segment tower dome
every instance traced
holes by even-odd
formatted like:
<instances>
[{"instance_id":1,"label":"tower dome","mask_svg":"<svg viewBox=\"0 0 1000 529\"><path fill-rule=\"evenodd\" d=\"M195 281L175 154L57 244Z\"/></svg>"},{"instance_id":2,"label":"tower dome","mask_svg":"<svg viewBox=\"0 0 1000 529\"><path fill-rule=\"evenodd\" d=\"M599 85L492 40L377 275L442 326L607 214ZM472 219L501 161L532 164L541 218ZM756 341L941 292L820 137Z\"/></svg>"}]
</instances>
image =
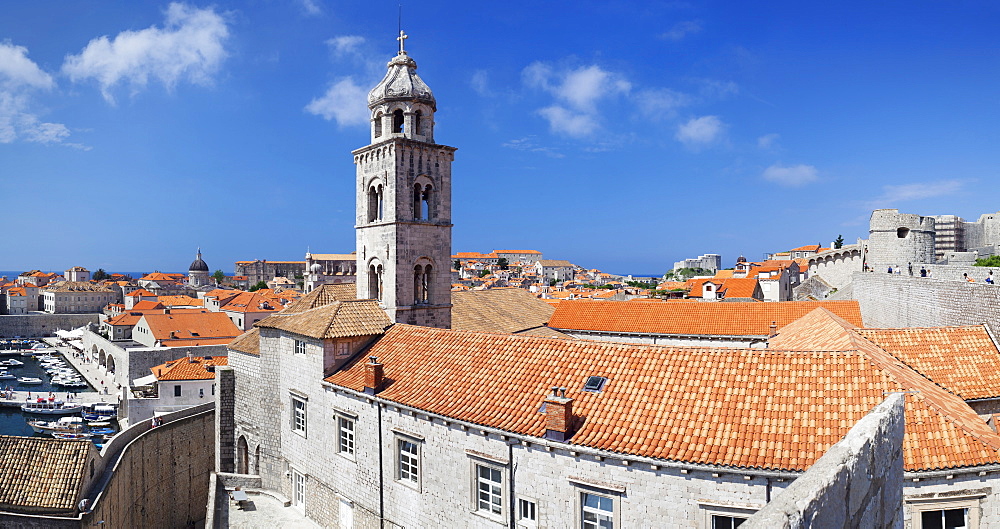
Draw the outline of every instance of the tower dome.
<instances>
[{"instance_id":1,"label":"tower dome","mask_svg":"<svg viewBox=\"0 0 1000 529\"><path fill-rule=\"evenodd\" d=\"M381 104L396 101L417 102L426 104L436 111L436 101L431 90L416 73L417 64L406 52L403 48L403 42L407 37L401 30L399 39L400 47L398 54L387 63L388 70L383 80L368 93L368 106L372 109Z\"/></svg>"},{"instance_id":2,"label":"tower dome","mask_svg":"<svg viewBox=\"0 0 1000 529\"><path fill-rule=\"evenodd\" d=\"M208 272L209 268L207 264L203 261L201 253L199 247L195 260L190 264L189 268L189 272Z\"/></svg>"}]
</instances>

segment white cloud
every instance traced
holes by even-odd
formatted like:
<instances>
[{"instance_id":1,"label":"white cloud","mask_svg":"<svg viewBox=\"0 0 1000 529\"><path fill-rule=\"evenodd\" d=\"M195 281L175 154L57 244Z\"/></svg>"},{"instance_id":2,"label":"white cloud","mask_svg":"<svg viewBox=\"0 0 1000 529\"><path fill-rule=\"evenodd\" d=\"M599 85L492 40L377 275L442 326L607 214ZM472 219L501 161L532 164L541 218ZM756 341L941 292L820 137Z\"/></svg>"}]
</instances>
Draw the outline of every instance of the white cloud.
<instances>
[{"instance_id":1,"label":"white cloud","mask_svg":"<svg viewBox=\"0 0 1000 529\"><path fill-rule=\"evenodd\" d=\"M534 140L534 136L511 140L502 144L502 147L509 148L522 151L542 153L553 158L564 158L565 155L549 147L537 145Z\"/></svg>"},{"instance_id":2,"label":"white cloud","mask_svg":"<svg viewBox=\"0 0 1000 529\"><path fill-rule=\"evenodd\" d=\"M354 35L346 35L344 36L340 36L329 39L325 42L330 46L332 52L337 56L343 56L349 54L358 52L358 47L365 42L365 37Z\"/></svg>"},{"instance_id":3,"label":"white cloud","mask_svg":"<svg viewBox=\"0 0 1000 529\"><path fill-rule=\"evenodd\" d=\"M882 207L900 202L930 198L954 194L963 188L964 182L957 180L943 180L945 181L883 186L883 194L868 203L873 208Z\"/></svg>"},{"instance_id":4,"label":"white cloud","mask_svg":"<svg viewBox=\"0 0 1000 529\"><path fill-rule=\"evenodd\" d=\"M43 70L28 57L28 51L25 47L13 45L9 42L0 42L0 143L10 143L19 139L30 142L46 144L64 144L84 148L82 145L65 143L71 132L64 124L45 122L38 118L33 96L40 91L50 91L56 86L52 76Z\"/></svg>"},{"instance_id":5,"label":"white cloud","mask_svg":"<svg viewBox=\"0 0 1000 529\"><path fill-rule=\"evenodd\" d=\"M764 170L762 175L764 179L781 185L794 187L801 186L814 181L818 180L818 171L814 166L801 164L793 166L783 166L779 164L774 164Z\"/></svg>"},{"instance_id":6,"label":"white cloud","mask_svg":"<svg viewBox=\"0 0 1000 529\"><path fill-rule=\"evenodd\" d=\"M558 105L547 107L538 110L538 113L545 118L549 122L550 128L553 132L560 133L575 137L585 137L597 129L597 123L594 117L588 114L570 110Z\"/></svg>"},{"instance_id":7,"label":"white cloud","mask_svg":"<svg viewBox=\"0 0 1000 529\"><path fill-rule=\"evenodd\" d=\"M706 145L714 142L720 137L725 127L721 120L716 116L704 116L699 118L693 118L687 122L678 126L675 138L690 147L696 147Z\"/></svg>"},{"instance_id":8,"label":"white cloud","mask_svg":"<svg viewBox=\"0 0 1000 529\"><path fill-rule=\"evenodd\" d=\"M701 31L702 27L701 22L697 20L691 21L683 21L676 24L669 30L661 35L661 38L677 41L681 40L688 35L695 34Z\"/></svg>"},{"instance_id":9,"label":"white cloud","mask_svg":"<svg viewBox=\"0 0 1000 529\"><path fill-rule=\"evenodd\" d=\"M314 0L300 0L300 4L307 15L314 16L320 15L322 12L320 5Z\"/></svg>"},{"instance_id":10,"label":"white cloud","mask_svg":"<svg viewBox=\"0 0 1000 529\"><path fill-rule=\"evenodd\" d=\"M483 70L476 70L473 74L470 80L470 83L474 91L481 96L486 97L492 96L493 93L489 85L489 76L487 71Z\"/></svg>"},{"instance_id":11,"label":"white cloud","mask_svg":"<svg viewBox=\"0 0 1000 529\"><path fill-rule=\"evenodd\" d=\"M639 111L644 117L648 117L659 120L673 118L676 114L676 110L687 105L691 104L691 97L686 94L669 89L664 88L662 89L649 89L638 91L634 97L639 107Z\"/></svg>"},{"instance_id":12,"label":"white cloud","mask_svg":"<svg viewBox=\"0 0 1000 529\"><path fill-rule=\"evenodd\" d=\"M731 95L735 95L739 93L739 87L737 83L730 81L722 81L711 79L700 79L701 86L700 93L703 98L708 99L723 99Z\"/></svg>"},{"instance_id":13,"label":"white cloud","mask_svg":"<svg viewBox=\"0 0 1000 529\"><path fill-rule=\"evenodd\" d=\"M771 133L758 137L757 142L758 148L763 149L768 149L772 148L775 144L779 137L779 134L775 133Z\"/></svg>"},{"instance_id":14,"label":"white cloud","mask_svg":"<svg viewBox=\"0 0 1000 529\"><path fill-rule=\"evenodd\" d=\"M307 112L320 116L327 120L334 120L341 126L364 125L369 123L370 119L369 112L366 106L367 96L367 90L360 86L352 78L348 77L332 84L323 96L314 99L304 108Z\"/></svg>"},{"instance_id":15,"label":"white cloud","mask_svg":"<svg viewBox=\"0 0 1000 529\"><path fill-rule=\"evenodd\" d=\"M213 75L227 55L224 44L230 32L223 17L211 8L200 9L179 3L171 3L166 10L164 28L153 26L144 30L120 32L112 41L106 36L92 39L79 55L66 56L62 70L74 82L92 79L97 81L106 100L113 103L114 99L111 90L120 83L128 84L134 94L147 85L150 78L159 80L169 91L182 80L201 85L211 84Z\"/></svg>"},{"instance_id":16,"label":"white cloud","mask_svg":"<svg viewBox=\"0 0 1000 529\"><path fill-rule=\"evenodd\" d=\"M607 71L596 65L591 65L570 70L556 71L549 65L541 62L536 62L531 64L522 71L522 81L530 87L538 88L550 93L563 104L552 105L539 109L538 113L549 121L550 129L554 132L561 133L576 137L586 136L598 128L598 101L628 93L631 89L631 84L621 75Z\"/></svg>"}]
</instances>

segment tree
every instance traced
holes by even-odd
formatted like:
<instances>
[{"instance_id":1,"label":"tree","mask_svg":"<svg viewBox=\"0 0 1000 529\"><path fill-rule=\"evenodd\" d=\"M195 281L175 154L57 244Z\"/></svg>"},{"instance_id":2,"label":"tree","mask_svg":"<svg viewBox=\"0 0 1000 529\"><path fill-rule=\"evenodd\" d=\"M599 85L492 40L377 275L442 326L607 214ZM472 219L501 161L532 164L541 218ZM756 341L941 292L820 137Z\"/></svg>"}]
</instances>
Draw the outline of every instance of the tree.
<instances>
[{"instance_id":1,"label":"tree","mask_svg":"<svg viewBox=\"0 0 1000 529\"><path fill-rule=\"evenodd\" d=\"M462 269L461 261L457 259L456 259L453 264L453 266L454 270L459 271Z\"/></svg>"},{"instance_id":2,"label":"tree","mask_svg":"<svg viewBox=\"0 0 1000 529\"><path fill-rule=\"evenodd\" d=\"M497 262L497 266L502 270L507 270L509 265L507 259L502 257L500 258L499 258Z\"/></svg>"},{"instance_id":3,"label":"tree","mask_svg":"<svg viewBox=\"0 0 1000 529\"><path fill-rule=\"evenodd\" d=\"M557 280L555 279L550 279L549 284L550 287L552 287L556 286L557 282Z\"/></svg>"},{"instance_id":4,"label":"tree","mask_svg":"<svg viewBox=\"0 0 1000 529\"><path fill-rule=\"evenodd\" d=\"M212 276L218 284L219 283L223 283L226 277L225 273L220 269L219 269L214 272Z\"/></svg>"},{"instance_id":5,"label":"tree","mask_svg":"<svg viewBox=\"0 0 1000 529\"><path fill-rule=\"evenodd\" d=\"M479 277L481 278L491 274L492 273L488 270L480 270L479 273Z\"/></svg>"},{"instance_id":6,"label":"tree","mask_svg":"<svg viewBox=\"0 0 1000 529\"><path fill-rule=\"evenodd\" d=\"M92 279L95 281L101 281L110 278L110 275L102 268L100 268L93 274Z\"/></svg>"},{"instance_id":7,"label":"tree","mask_svg":"<svg viewBox=\"0 0 1000 529\"><path fill-rule=\"evenodd\" d=\"M995 255L985 258L976 259L975 266L994 267L1000 267L1000 256Z\"/></svg>"},{"instance_id":8,"label":"tree","mask_svg":"<svg viewBox=\"0 0 1000 529\"><path fill-rule=\"evenodd\" d=\"M835 249L839 249L842 248L844 241L842 235L838 235L837 239L834 241L833 245Z\"/></svg>"},{"instance_id":9,"label":"tree","mask_svg":"<svg viewBox=\"0 0 1000 529\"><path fill-rule=\"evenodd\" d=\"M263 279L256 284L250 287L249 290L251 292L257 291L257 290L269 288L267 284Z\"/></svg>"}]
</instances>

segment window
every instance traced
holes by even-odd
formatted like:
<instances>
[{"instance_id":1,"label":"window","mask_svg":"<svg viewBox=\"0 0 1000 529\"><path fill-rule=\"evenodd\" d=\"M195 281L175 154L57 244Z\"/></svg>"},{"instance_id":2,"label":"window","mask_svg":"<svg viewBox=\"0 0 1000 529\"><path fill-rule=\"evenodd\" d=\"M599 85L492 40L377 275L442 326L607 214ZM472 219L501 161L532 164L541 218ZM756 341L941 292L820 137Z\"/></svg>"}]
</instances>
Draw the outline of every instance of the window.
<instances>
[{"instance_id":1,"label":"window","mask_svg":"<svg viewBox=\"0 0 1000 529\"><path fill-rule=\"evenodd\" d=\"M344 416L337 416L338 442L338 452L346 456L353 458L355 451L355 420Z\"/></svg>"},{"instance_id":2,"label":"window","mask_svg":"<svg viewBox=\"0 0 1000 529\"><path fill-rule=\"evenodd\" d=\"M398 480L415 484L419 484L419 448L416 442L407 439L397 438Z\"/></svg>"},{"instance_id":3,"label":"window","mask_svg":"<svg viewBox=\"0 0 1000 529\"><path fill-rule=\"evenodd\" d=\"M175 385L174 388L174 396L179 398L182 394L182 386L180 385Z\"/></svg>"},{"instance_id":4,"label":"window","mask_svg":"<svg viewBox=\"0 0 1000 529\"><path fill-rule=\"evenodd\" d=\"M612 498L591 493L583 492L581 500L581 516L583 529L614 529L614 501Z\"/></svg>"},{"instance_id":5,"label":"window","mask_svg":"<svg viewBox=\"0 0 1000 529\"><path fill-rule=\"evenodd\" d=\"M534 527L537 522L536 502L523 498L518 498L518 520L523 527Z\"/></svg>"},{"instance_id":6,"label":"window","mask_svg":"<svg viewBox=\"0 0 1000 529\"><path fill-rule=\"evenodd\" d=\"M712 522L711 529L734 529L743 524L746 520L745 518L726 515L716 515L712 514Z\"/></svg>"},{"instance_id":7,"label":"window","mask_svg":"<svg viewBox=\"0 0 1000 529\"><path fill-rule=\"evenodd\" d=\"M607 378L599 376L590 376L587 380L583 389L584 391L591 392L600 392L603 388L606 382L607 382Z\"/></svg>"},{"instance_id":8,"label":"window","mask_svg":"<svg viewBox=\"0 0 1000 529\"><path fill-rule=\"evenodd\" d=\"M299 433L305 437L307 429L306 401L292 396L292 430Z\"/></svg>"},{"instance_id":9,"label":"window","mask_svg":"<svg viewBox=\"0 0 1000 529\"><path fill-rule=\"evenodd\" d=\"M199 398L203 398L204 396L204 388L199 388Z\"/></svg>"},{"instance_id":10,"label":"window","mask_svg":"<svg viewBox=\"0 0 1000 529\"><path fill-rule=\"evenodd\" d=\"M968 509L962 508L953 509L931 510L921 512L921 529L965 529L969 527L968 522Z\"/></svg>"},{"instance_id":11,"label":"window","mask_svg":"<svg viewBox=\"0 0 1000 529\"><path fill-rule=\"evenodd\" d=\"M477 499L477 510L484 513L498 516L502 515L503 496L502 491L502 474L500 470L490 466L475 464L476 471Z\"/></svg>"},{"instance_id":12,"label":"window","mask_svg":"<svg viewBox=\"0 0 1000 529\"><path fill-rule=\"evenodd\" d=\"M297 471L293 471L293 501L295 505L301 508L304 508L305 498L305 476Z\"/></svg>"},{"instance_id":13,"label":"window","mask_svg":"<svg viewBox=\"0 0 1000 529\"><path fill-rule=\"evenodd\" d=\"M305 354L306 350L306 342L299 340L294 340L294 352L297 354Z\"/></svg>"}]
</instances>

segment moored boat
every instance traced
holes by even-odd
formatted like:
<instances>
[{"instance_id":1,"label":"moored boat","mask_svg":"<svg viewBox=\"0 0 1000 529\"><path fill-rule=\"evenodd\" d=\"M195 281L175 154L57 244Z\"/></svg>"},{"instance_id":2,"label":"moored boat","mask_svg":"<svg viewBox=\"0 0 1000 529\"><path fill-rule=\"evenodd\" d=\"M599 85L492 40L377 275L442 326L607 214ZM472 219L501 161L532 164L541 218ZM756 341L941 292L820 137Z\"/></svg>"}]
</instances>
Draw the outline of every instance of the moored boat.
<instances>
[{"instance_id":1,"label":"moored boat","mask_svg":"<svg viewBox=\"0 0 1000 529\"><path fill-rule=\"evenodd\" d=\"M83 431L84 427L83 420L78 417L63 417L56 421L30 420L28 422L34 432L51 434L56 433L79 433Z\"/></svg>"},{"instance_id":2,"label":"moored boat","mask_svg":"<svg viewBox=\"0 0 1000 529\"><path fill-rule=\"evenodd\" d=\"M60 439L90 439L92 436L88 433L79 433L57 432L52 433L53 437Z\"/></svg>"},{"instance_id":3,"label":"moored boat","mask_svg":"<svg viewBox=\"0 0 1000 529\"><path fill-rule=\"evenodd\" d=\"M113 404L103 403L93 403L95 404L86 405L81 412L82 417L89 421L107 421L117 418L117 406Z\"/></svg>"},{"instance_id":4,"label":"moored boat","mask_svg":"<svg viewBox=\"0 0 1000 529\"><path fill-rule=\"evenodd\" d=\"M43 414L70 414L79 412L84 409L84 404L68 404L58 399L57 401L27 402L21 406L21 410L28 413Z\"/></svg>"},{"instance_id":5,"label":"moored boat","mask_svg":"<svg viewBox=\"0 0 1000 529\"><path fill-rule=\"evenodd\" d=\"M17 377L17 382L22 385L39 385L43 383L42 379L34 377Z\"/></svg>"}]
</instances>

